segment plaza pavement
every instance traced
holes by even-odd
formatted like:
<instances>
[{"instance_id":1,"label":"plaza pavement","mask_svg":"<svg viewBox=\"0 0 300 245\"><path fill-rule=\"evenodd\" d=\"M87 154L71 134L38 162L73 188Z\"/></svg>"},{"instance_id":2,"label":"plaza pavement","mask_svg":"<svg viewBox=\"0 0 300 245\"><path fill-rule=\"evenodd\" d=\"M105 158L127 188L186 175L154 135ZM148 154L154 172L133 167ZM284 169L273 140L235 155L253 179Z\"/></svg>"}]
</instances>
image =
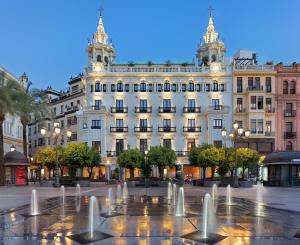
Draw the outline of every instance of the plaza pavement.
<instances>
[{"instance_id":1,"label":"plaza pavement","mask_svg":"<svg viewBox=\"0 0 300 245\"><path fill-rule=\"evenodd\" d=\"M37 189L39 200L42 200L59 195L59 188L45 187L39 187L39 185L31 185L19 187L16 186L0 187L0 210L6 210L28 204L30 203L31 190ZM269 187L261 187L261 202L264 204L272 207L300 212L300 188L295 187L291 188ZM91 187L81 187L82 195L89 195L103 196L107 195L107 190L109 187L116 188L116 185L107 185L103 183L92 183ZM159 196L166 195L167 189L155 187L149 188L138 188L129 188L129 195L140 195ZM250 188L244 188L232 189L232 196L235 197L246 198L253 201L257 201L257 186ZM194 187L190 185L185 185L185 196L199 196L199 198L203 197L206 192L211 192L211 188L199 187ZM66 187L66 195L75 195L75 187ZM221 186L218 190L218 195L225 195L227 189Z\"/></svg>"}]
</instances>

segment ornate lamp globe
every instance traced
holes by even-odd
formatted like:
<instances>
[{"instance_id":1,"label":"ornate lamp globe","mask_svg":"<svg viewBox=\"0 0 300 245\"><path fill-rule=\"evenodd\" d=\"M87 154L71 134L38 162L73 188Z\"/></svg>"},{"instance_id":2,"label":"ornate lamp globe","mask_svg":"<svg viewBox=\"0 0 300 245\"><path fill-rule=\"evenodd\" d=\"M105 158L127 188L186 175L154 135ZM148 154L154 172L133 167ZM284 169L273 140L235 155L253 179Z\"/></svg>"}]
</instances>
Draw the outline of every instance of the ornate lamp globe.
<instances>
[{"instance_id":1,"label":"ornate lamp globe","mask_svg":"<svg viewBox=\"0 0 300 245\"><path fill-rule=\"evenodd\" d=\"M238 134L241 136L243 134L244 130L243 128L238 128Z\"/></svg>"},{"instance_id":2,"label":"ornate lamp globe","mask_svg":"<svg viewBox=\"0 0 300 245\"><path fill-rule=\"evenodd\" d=\"M237 121L236 120L233 124L233 127L236 131L238 129L239 125Z\"/></svg>"},{"instance_id":3,"label":"ornate lamp globe","mask_svg":"<svg viewBox=\"0 0 300 245\"><path fill-rule=\"evenodd\" d=\"M221 134L223 138L227 136L227 131L224 127L221 132Z\"/></svg>"},{"instance_id":4,"label":"ornate lamp globe","mask_svg":"<svg viewBox=\"0 0 300 245\"><path fill-rule=\"evenodd\" d=\"M245 137L249 137L251 133L249 129L246 129L245 132Z\"/></svg>"}]
</instances>

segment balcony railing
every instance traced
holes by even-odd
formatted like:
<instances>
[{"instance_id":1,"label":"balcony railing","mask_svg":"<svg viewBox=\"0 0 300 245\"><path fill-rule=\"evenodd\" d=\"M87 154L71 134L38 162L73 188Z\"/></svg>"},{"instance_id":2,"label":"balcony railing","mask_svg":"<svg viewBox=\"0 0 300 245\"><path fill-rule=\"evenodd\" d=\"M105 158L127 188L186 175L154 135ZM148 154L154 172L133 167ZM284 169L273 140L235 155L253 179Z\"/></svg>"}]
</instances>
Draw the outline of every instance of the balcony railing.
<instances>
[{"instance_id":1,"label":"balcony railing","mask_svg":"<svg viewBox=\"0 0 300 245\"><path fill-rule=\"evenodd\" d=\"M128 132L128 127L110 127L110 132L113 133L120 133L118 132L123 133L121 132L126 133Z\"/></svg>"},{"instance_id":2,"label":"balcony railing","mask_svg":"<svg viewBox=\"0 0 300 245\"><path fill-rule=\"evenodd\" d=\"M247 89L247 91L254 91L252 92L259 91L263 91L263 86L249 86Z\"/></svg>"},{"instance_id":3,"label":"balcony railing","mask_svg":"<svg viewBox=\"0 0 300 245\"><path fill-rule=\"evenodd\" d=\"M107 157L116 157L118 155L116 151L107 151Z\"/></svg>"},{"instance_id":4,"label":"balcony railing","mask_svg":"<svg viewBox=\"0 0 300 245\"><path fill-rule=\"evenodd\" d=\"M284 112L284 116L287 117L295 117L296 115L296 110L285 110Z\"/></svg>"},{"instance_id":5,"label":"balcony railing","mask_svg":"<svg viewBox=\"0 0 300 245\"><path fill-rule=\"evenodd\" d=\"M184 126L183 128L183 132L201 132L201 126Z\"/></svg>"},{"instance_id":6,"label":"balcony railing","mask_svg":"<svg viewBox=\"0 0 300 245\"><path fill-rule=\"evenodd\" d=\"M153 131L153 127L152 126L150 127L135 127L134 130L136 132L152 132Z\"/></svg>"},{"instance_id":7,"label":"balcony railing","mask_svg":"<svg viewBox=\"0 0 300 245\"><path fill-rule=\"evenodd\" d=\"M189 152L187 151L175 151L176 155L180 157L181 156L187 156Z\"/></svg>"},{"instance_id":8,"label":"balcony railing","mask_svg":"<svg viewBox=\"0 0 300 245\"><path fill-rule=\"evenodd\" d=\"M275 113L275 108L270 107L266 107L268 108L265 108L265 112L268 113Z\"/></svg>"},{"instance_id":9,"label":"balcony railing","mask_svg":"<svg viewBox=\"0 0 300 245\"><path fill-rule=\"evenodd\" d=\"M296 132L284 132L284 138L287 139L292 139L296 138Z\"/></svg>"},{"instance_id":10,"label":"balcony railing","mask_svg":"<svg viewBox=\"0 0 300 245\"><path fill-rule=\"evenodd\" d=\"M236 111L235 109L236 113L245 113L246 111L247 110L243 107L236 107Z\"/></svg>"},{"instance_id":11,"label":"balcony railing","mask_svg":"<svg viewBox=\"0 0 300 245\"><path fill-rule=\"evenodd\" d=\"M176 107L161 107L160 105L159 109L159 113L176 113Z\"/></svg>"},{"instance_id":12,"label":"balcony railing","mask_svg":"<svg viewBox=\"0 0 300 245\"><path fill-rule=\"evenodd\" d=\"M135 107L135 113L152 113L152 107Z\"/></svg>"},{"instance_id":13,"label":"balcony railing","mask_svg":"<svg viewBox=\"0 0 300 245\"><path fill-rule=\"evenodd\" d=\"M186 113L201 113L201 107L183 107L183 112Z\"/></svg>"},{"instance_id":14,"label":"balcony railing","mask_svg":"<svg viewBox=\"0 0 300 245\"><path fill-rule=\"evenodd\" d=\"M176 127L166 126L161 126L163 127L158 127L158 132L176 132Z\"/></svg>"},{"instance_id":15,"label":"balcony railing","mask_svg":"<svg viewBox=\"0 0 300 245\"><path fill-rule=\"evenodd\" d=\"M128 107L111 107L111 113L128 113Z\"/></svg>"}]
</instances>

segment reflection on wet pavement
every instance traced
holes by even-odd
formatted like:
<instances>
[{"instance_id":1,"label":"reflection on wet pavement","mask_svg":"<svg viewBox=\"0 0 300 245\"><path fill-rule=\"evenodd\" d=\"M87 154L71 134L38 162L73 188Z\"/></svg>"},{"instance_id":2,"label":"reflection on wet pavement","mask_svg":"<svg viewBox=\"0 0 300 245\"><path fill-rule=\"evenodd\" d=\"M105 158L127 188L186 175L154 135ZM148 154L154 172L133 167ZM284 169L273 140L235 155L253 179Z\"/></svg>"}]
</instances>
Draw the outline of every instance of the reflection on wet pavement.
<instances>
[{"instance_id":1,"label":"reflection on wet pavement","mask_svg":"<svg viewBox=\"0 0 300 245\"><path fill-rule=\"evenodd\" d=\"M227 207L225 198L220 197L216 206L216 223L213 231L210 231L211 236L218 238L201 243L195 237L199 236L201 229L203 197L185 197L186 217L178 217L174 216L175 209L172 203L163 197L137 196L130 196L127 201L112 207L113 213L112 217L102 216L107 210L107 203L105 197L97 197L100 209L99 224L96 229L99 239L89 244L137 244L141 245L146 244L165 245L169 244L216 244L220 245L245 244L300 244L300 238L294 237L300 231L300 214L255 204L245 199L233 198L233 205ZM66 196L65 205L61 204L59 197L49 199L40 203L41 216L28 216L30 209L28 205L0 214L0 244L65 244L69 245L85 243L81 234L86 234L88 225L88 208L89 200L87 196L78 197Z\"/></svg>"}]
</instances>

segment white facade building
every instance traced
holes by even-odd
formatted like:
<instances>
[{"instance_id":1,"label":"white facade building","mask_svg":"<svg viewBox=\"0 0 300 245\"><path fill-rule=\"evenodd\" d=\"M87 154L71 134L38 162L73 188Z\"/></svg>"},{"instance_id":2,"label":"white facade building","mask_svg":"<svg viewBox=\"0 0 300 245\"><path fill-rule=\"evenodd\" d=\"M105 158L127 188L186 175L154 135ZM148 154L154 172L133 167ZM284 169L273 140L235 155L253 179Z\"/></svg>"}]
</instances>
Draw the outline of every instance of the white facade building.
<instances>
[{"instance_id":1,"label":"white facade building","mask_svg":"<svg viewBox=\"0 0 300 245\"><path fill-rule=\"evenodd\" d=\"M102 162L108 170L116 168L116 156L123 150L129 148L138 148L142 151L148 150L151 146L162 145L168 145L177 152L179 164L188 165L187 154L192 146L207 143L222 147L221 129L224 127L230 129L232 124L232 61L225 57L226 50L223 42L218 38L218 34L214 29L213 19L210 15L207 30L197 51L197 64L174 64L170 63L162 64L116 64L114 47L108 41L108 36L105 31L102 18L100 18L97 30L87 48L89 63L82 81L85 87L85 96L82 109L77 112L78 126L78 141L84 142L101 150Z\"/></svg>"}]
</instances>

